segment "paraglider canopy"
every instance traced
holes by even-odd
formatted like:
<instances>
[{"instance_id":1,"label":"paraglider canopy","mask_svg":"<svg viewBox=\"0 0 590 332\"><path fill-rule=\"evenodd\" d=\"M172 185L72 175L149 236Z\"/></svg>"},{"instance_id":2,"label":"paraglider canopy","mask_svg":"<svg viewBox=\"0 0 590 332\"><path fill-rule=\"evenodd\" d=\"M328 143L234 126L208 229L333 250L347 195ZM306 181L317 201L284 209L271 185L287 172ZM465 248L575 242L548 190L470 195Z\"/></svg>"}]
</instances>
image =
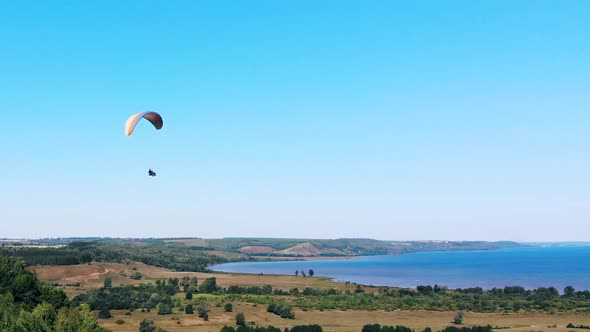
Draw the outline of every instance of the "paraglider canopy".
<instances>
[{"instance_id":1,"label":"paraglider canopy","mask_svg":"<svg viewBox=\"0 0 590 332\"><path fill-rule=\"evenodd\" d=\"M147 120L157 129L155 130L160 130L163 126L163 119L158 113L154 112L141 112L136 114L135 114L128 118L126 122L125 129L125 133L128 137L132 134L137 124L140 120L145 118Z\"/></svg>"}]
</instances>

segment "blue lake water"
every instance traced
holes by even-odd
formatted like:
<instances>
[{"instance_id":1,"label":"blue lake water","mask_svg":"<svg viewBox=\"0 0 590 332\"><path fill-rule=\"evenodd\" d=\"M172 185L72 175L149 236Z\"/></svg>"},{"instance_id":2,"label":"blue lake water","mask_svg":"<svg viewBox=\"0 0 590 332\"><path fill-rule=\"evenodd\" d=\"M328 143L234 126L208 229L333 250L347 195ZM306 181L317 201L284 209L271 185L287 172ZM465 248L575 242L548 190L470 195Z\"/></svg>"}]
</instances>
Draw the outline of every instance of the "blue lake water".
<instances>
[{"instance_id":1,"label":"blue lake water","mask_svg":"<svg viewBox=\"0 0 590 332\"><path fill-rule=\"evenodd\" d=\"M297 271L313 269L316 276L327 276L339 281L348 281L369 285L411 287L419 285L445 285L451 288L481 287L486 289L511 285L519 285L530 289L540 287L555 287L562 291L565 286L570 285L579 290L590 290L590 246L567 246L562 247L533 247L484 251L427 252L396 255L358 257L353 259L345 260L230 263L213 266L209 269L222 272L278 274L293 275Z\"/></svg>"}]
</instances>

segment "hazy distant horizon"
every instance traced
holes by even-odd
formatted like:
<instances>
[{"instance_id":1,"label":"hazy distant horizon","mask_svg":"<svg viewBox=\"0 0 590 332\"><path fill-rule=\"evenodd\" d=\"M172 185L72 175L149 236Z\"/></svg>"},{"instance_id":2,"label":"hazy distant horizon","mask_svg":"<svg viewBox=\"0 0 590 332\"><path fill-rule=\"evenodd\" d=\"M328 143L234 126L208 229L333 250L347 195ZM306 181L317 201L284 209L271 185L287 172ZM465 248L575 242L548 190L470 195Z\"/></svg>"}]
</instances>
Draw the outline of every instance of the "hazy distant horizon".
<instances>
[{"instance_id":1,"label":"hazy distant horizon","mask_svg":"<svg viewBox=\"0 0 590 332\"><path fill-rule=\"evenodd\" d=\"M470 240L426 239L419 240L415 239L405 240L393 239L395 240L385 239L351 237L329 238L299 238L277 237L210 237L206 238L200 237L188 237L184 236L172 237L121 237L99 236L73 236L69 237L51 237L29 238L15 238L1 237L0 242L5 241L14 241L25 240L30 241L56 239L92 239L96 238L100 239L129 240L156 239L162 239L166 240L171 239L201 239L206 240L229 239L265 239L313 241L314 240L329 240L352 239L365 239L382 241L387 242L481 242L514 242L527 245L590 245L590 241L522 241L500 240Z\"/></svg>"}]
</instances>

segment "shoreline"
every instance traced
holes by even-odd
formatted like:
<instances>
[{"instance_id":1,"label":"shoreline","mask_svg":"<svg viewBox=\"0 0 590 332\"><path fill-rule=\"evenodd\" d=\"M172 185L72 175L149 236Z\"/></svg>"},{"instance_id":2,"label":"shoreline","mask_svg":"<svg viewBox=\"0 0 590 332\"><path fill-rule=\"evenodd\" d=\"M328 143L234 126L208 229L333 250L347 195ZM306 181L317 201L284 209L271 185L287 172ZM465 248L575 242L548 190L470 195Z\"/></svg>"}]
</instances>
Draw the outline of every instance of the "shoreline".
<instances>
[{"instance_id":1,"label":"shoreline","mask_svg":"<svg viewBox=\"0 0 590 332\"><path fill-rule=\"evenodd\" d=\"M419 286L445 286L450 289L469 288L479 288L486 290L511 286L521 286L528 290L540 288L554 288L561 292L565 286L571 286L578 290L590 290L590 284L577 274L566 277L563 273L568 268L557 263L564 251L577 250L588 246L575 246L571 247L538 247L514 248L514 252L507 250L474 250L422 252L403 253L407 254L426 254L417 256L396 254L364 256L324 257L274 257L256 261L223 263L208 267L210 271L233 274L292 276L294 271L312 269L320 276L337 283L348 283L366 286L400 288L415 288ZM506 272L506 257L515 257L517 264L525 264L526 268L519 268ZM535 265L536 260L530 257L549 255L551 264ZM534 273L545 277L528 280L526 273ZM472 258L487 259L485 264L471 262ZM588 249L582 249L579 257L588 256ZM342 261L342 263L327 263L331 261ZM272 263L259 265L253 263ZM370 257L366 260L360 260L364 257ZM460 273L464 270L470 273Z\"/></svg>"}]
</instances>

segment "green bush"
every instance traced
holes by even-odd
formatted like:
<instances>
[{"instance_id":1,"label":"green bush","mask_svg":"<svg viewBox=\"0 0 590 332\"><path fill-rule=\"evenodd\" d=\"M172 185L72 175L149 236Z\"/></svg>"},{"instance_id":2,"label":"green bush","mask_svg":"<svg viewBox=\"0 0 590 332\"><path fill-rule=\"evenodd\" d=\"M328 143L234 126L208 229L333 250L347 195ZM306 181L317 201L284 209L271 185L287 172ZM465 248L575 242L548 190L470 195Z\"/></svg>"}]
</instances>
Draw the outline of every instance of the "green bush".
<instances>
[{"instance_id":1,"label":"green bush","mask_svg":"<svg viewBox=\"0 0 590 332\"><path fill-rule=\"evenodd\" d=\"M105 308L104 308L100 310L98 314L98 318L104 319L108 319L112 317L112 316L109 310Z\"/></svg>"},{"instance_id":2,"label":"green bush","mask_svg":"<svg viewBox=\"0 0 590 332\"><path fill-rule=\"evenodd\" d=\"M236 325L241 326L245 326L246 324L246 320L244 314L240 312L240 313L237 314L235 318L236 320Z\"/></svg>"}]
</instances>

